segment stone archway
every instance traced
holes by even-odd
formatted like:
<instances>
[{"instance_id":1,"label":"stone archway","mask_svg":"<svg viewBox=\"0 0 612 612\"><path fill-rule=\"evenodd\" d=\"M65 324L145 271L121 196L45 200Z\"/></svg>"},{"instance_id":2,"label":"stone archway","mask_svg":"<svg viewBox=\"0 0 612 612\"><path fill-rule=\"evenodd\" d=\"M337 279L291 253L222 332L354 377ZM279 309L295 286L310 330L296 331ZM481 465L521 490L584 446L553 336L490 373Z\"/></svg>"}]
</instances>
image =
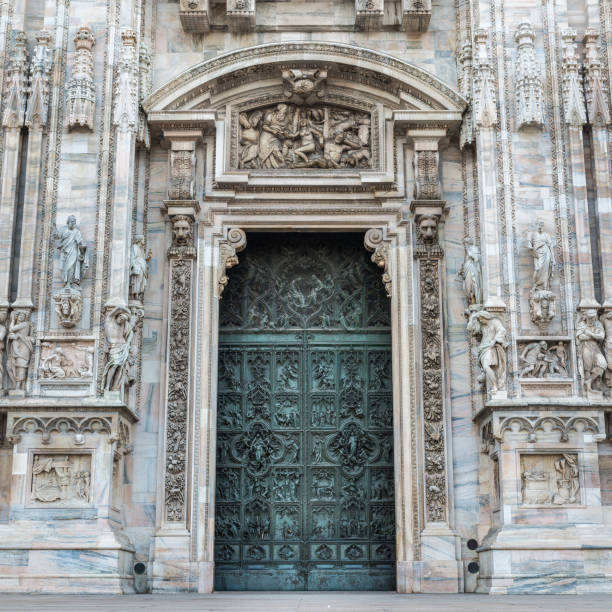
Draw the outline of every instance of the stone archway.
<instances>
[{"instance_id":1,"label":"stone archway","mask_svg":"<svg viewBox=\"0 0 612 612\"><path fill-rule=\"evenodd\" d=\"M392 337L397 589L401 592L428 590L458 591L460 571L448 488L442 356L440 260L442 255L436 232L442 233L444 208L438 174L439 143L458 125L465 102L456 93L424 71L375 51L328 43L278 43L229 53L189 69L144 102L152 130L169 148L169 197L165 207L175 230L171 257L169 322L168 412L166 419L164 493L160 502L160 520L155 551L154 576L165 589L170 582L208 593L214 585L215 476L219 300L245 242L245 231L361 231L390 296ZM282 105L292 108L293 123L283 117L270 117L267 124L283 126L269 150L280 153L276 164L268 163L265 154L249 160L249 130L260 124L251 118L273 114ZM320 130L314 150L308 150L310 135L299 130L301 119ZM438 390L433 398L422 386L424 364ZM173 369L173 348L179 340L183 347L181 369ZM421 304L417 284L427 282L429 303ZM188 313L182 329L178 329L174 312ZM419 231L422 219L436 227L426 235ZM425 452L436 456L433 468L425 469ZM423 361L424 350L437 352L434 360ZM176 401L177 384L188 391ZM424 399L432 408L423 418ZM418 201L408 193L411 182ZM188 229L180 236L176 229L182 225ZM435 336L434 346L422 348Z\"/></svg>"}]
</instances>

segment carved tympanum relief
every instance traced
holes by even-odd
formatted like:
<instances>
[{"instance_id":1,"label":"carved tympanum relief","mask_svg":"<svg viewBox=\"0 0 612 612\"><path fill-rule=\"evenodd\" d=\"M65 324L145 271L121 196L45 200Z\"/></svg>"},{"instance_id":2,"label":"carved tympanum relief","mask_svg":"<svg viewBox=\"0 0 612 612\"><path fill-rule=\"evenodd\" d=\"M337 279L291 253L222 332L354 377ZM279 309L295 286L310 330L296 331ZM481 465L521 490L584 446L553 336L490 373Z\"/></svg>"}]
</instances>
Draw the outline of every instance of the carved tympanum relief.
<instances>
[{"instance_id":1,"label":"carved tympanum relief","mask_svg":"<svg viewBox=\"0 0 612 612\"><path fill-rule=\"evenodd\" d=\"M46 341L42 343L38 371L39 378L47 380L67 380L74 379L78 380L91 378L93 374L93 366L95 349L93 343L80 342L52 342Z\"/></svg>"},{"instance_id":2,"label":"carved tympanum relief","mask_svg":"<svg viewBox=\"0 0 612 612\"><path fill-rule=\"evenodd\" d=\"M54 294L55 308L60 324L64 327L69 328L76 326L80 320L82 311L82 305L81 282L89 266L88 247L77 225L76 217L72 214L67 218L66 226L60 229L56 227L53 234L60 257L61 278L63 286L59 291Z\"/></svg>"},{"instance_id":3,"label":"carved tympanum relief","mask_svg":"<svg viewBox=\"0 0 612 612\"><path fill-rule=\"evenodd\" d=\"M371 118L368 113L324 105L302 107L294 104L277 104L277 105L240 113L239 153L238 168L245 169L314 168L332 169L371 168Z\"/></svg>"},{"instance_id":4,"label":"carved tympanum relief","mask_svg":"<svg viewBox=\"0 0 612 612\"><path fill-rule=\"evenodd\" d=\"M72 77L68 85L68 126L73 127L86 127L90 130L94 130L95 95L95 89L93 80L94 62L92 49L95 42L93 32L89 26L81 26L74 37L75 51L74 62L72 72Z\"/></svg>"},{"instance_id":5,"label":"carved tympanum relief","mask_svg":"<svg viewBox=\"0 0 612 612\"><path fill-rule=\"evenodd\" d=\"M556 313L556 296L551 290L551 282L555 263L554 244L553 238L545 231L543 221L538 221L535 230L528 232L526 239L526 245L533 258L533 266L532 285L529 297L530 313L532 321L539 326L547 325L554 317Z\"/></svg>"},{"instance_id":6,"label":"carved tympanum relief","mask_svg":"<svg viewBox=\"0 0 612 612\"><path fill-rule=\"evenodd\" d=\"M11 312L10 322L8 328L6 347L7 357L7 370L15 390L25 393L25 386L27 377L28 369L33 351L34 341L32 334L32 325L29 320L29 309L16 309Z\"/></svg>"},{"instance_id":7,"label":"carved tympanum relief","mask_svg":"<svg viewBox=\"0 0 612 612\"><path fill-rule=\"evenodd\" d=\"M574 453L552 454L529 454L523 453L520 458L521 466L521 491L522 503L526 505L569 505L580 504L580 494L578 456Z\"/></svg>"},{"instance_id":8,"label":"carved tympanum relief","mask_svg":"<svg viewBox=\"0 0 612 612\"><path fill-rule=\"evenodd\" d=\"M519 377L547 378L556 378L560 377L565 378L569 376L568 348L567 342L561 341L556 342L554 341L540 340L523 344L519 344Z\"/></svg>"},{"instance_id":9,"label":"carved tympanum relief","mask_svg":"<svg viewBox=\"0 0 612 612\"><path fill-rule=\"evenodd\" d=\"M30 503L38 505L77 506L89 505L91 494L91 454L78 455L72 454L34 454L32 465L32 478L30 492Z\"/></svg>"},{"instance_id":10,"label":"carved tympanum relief","mask_svg":"<svg viewBox=\"0 0 612 612\"><path fill-rule=\"evenodd\" d=\"M507 373L506 350L508 346L507 331L499 318L485 310L473 312L470 317L467 328L469 333L481 338L478 348L478 361L483 373L478 377L478 381L485 387L490 395L505 390L507 385L506 378Z\"/></svg>"}]
</instances>

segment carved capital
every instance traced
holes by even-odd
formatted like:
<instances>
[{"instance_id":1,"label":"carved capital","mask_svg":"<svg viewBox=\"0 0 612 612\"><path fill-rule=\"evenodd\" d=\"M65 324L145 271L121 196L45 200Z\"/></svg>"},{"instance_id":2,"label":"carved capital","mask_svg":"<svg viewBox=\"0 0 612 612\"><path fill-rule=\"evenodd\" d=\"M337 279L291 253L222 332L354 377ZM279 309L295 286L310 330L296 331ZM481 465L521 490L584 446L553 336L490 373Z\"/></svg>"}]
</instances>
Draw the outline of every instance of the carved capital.
<instances>
[{"instance_id":1,"label":"carved capital","mask_svg":"<svg viewBox=\"0 0 612 612\"><path fill-rule=\"evenodd\" d=\"M402 0L402 30L407 31L412 31L425 32L428 28L431 19L432 11L432 5L431 0Z\"/></svg>"},{"instance_id":2,"label":"carved capital","mask_svg":"<svg viewBox=\"0 0 612 612\"><path fill-rule=\"evenodd\" d=\"M25 32L18 30L15 34L13 49L8 64L8 78L6 88L5 110L3 116L3 127L8 128L19 128L24 125L27 90L27 41Z\"/></svg>"},{"instance_id":3,"label":"carved capital","mask_svg":"<svg viewBox=\"0 0 612 612\"><path fill-rule=\"evenodd\" d=\"M392 293L392 280L390 272L390 241L386 238L383 230L379 228L372 228L367 231L364 238L364 245L367 250L373 253L370 260L378 266L383 269L382 280L388 296L391 297Z\"/></svg>"},{"instance_id":4,"label":"carved capital","mask_svg":"<svg viewBox=\"0 0 612 612\"><path fill-rule=\"evenodd\" d=\"M95 92L93 77L94 71L93 48L95 40L92 30L89 26L81 26L74 37L75 53L71 79L68 85L68 127L86 127L90 130L94 130Z\"/></svg>"},{"instance_id":5,"label":"carved capital","mask_svg":"<svg viewBox=\"0 0 612 612\"><path fill-rule=\"evenodd\" d=\"M220 298L229 280L226 271L239 263L237 253L241 252L246 246L246 234L242 229L236 228L230 228L227 233L227 238L219 243L219 259L217 277L217 296Z\"/></svg>"}]
</instances>

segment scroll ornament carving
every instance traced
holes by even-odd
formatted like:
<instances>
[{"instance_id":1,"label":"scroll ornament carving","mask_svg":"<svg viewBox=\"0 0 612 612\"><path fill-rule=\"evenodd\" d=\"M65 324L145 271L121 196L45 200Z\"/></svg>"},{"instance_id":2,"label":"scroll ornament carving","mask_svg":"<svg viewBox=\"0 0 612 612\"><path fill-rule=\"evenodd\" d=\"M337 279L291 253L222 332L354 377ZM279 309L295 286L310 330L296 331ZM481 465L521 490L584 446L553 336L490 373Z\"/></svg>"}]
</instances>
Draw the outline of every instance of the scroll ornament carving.
<instances>
[{"instance_id":1,"label":"scroll ornament carving","mask_svg":"<svg viewBox=\"0 0 612 612\"><path fill-rule=\"evenodd\" d=\"M541 70L536 59L534 42L535 36L532 25L524 21L519 26L515 35L515 40L517 44L517 51L515 81L516 93L516 112L518 128L529 125L543 126L543 88Z\"/></svg>"},{"instance_id":2,"label":"scroll ornament carving","mask_svg":"<svg viewBox=\"0 0 612 612\"><path fill-rule=\"evenodd\" d=\"M507 332L500 319L485 310L481 310L471 314L467 328L469 333L480 339L478 350L478 361L483 373L477 379L486 388L488 393L494 396L497 392L506 390L506 378L507 372L506 349L508 345Z\"/></svg>"},{"instance_id":3,"label":"scroll ornament carving","mask_svg":"<svg viewBox=\"0 0 612 612\"><path fill-rule=\"evenodd\" d=\"M584 39L586 51L585 62L584 66L585 70L586 100L589 120L591 124L600 127L604 127L610 124L611 120L608 102L608 89L603 72L598 43L599 35L596 30L590 28L585 31Z\"/></svg>"},{"instance_id":4,"label":"scroll ornament carving","mask_svg":"<svg viewBox=\"0 0 612 612\"><path fill-rule=\"evenodd\" d=\"M134 353L134 338L142 317L142 311L136 308L130 310L122 306L108 308L104 322L104 327L107 346L107 359L103 374L103 387L105 392L121 392L127 386L131 385L134 381L133 367L136 361Z\"/></svg>"},{"instance_id":5,"label":"scroll ornament carving","mask_svg":"<svg viewBox=\"0 0 612 612\"><path fill-rule=\"evenodd\" d=\"M581 127L585 124L587 119L580 71L579 60L577 52L577 46L575 42L576 35L576 31L572 29L565 29L561 31L562 47L562 61L561 65L563 102L565 114L565 122L572 127Z\"/></svg>"},{"instance_id":6,"label":"scroll ornament carving","mask_svg":"<svg viewBox=\"0 0 612 612\"><path fill-rule=\"evenodd\" d=\"M151 73L151 56L146 45L142 42L139 49L139 103L138 108L137 141L143 148L150 149L150 132L147 119L141 105L144 99L150 94L152 86Z\"/></svg>"},{"instance_id":7,"label":"scroll ornament carving","mask_svg":"<svg viewBox=\"0 0 612 612\"><path fill-rule=\"evenodd\" d=\"M237 253L243 251L246 245L246 235L243 230L236 228L231 228L228 232L226 241L222 241L219 245L219 256L218 279L217 283L218 289L218 295L220 298L229 280L226 271L239 263Z\"/></svg>"},{"instance_id":8,"label":"scroll ornament carving","mask_svg":"<svg viewBox=\"0 0 612 612\"><path fill-rule=\"evenodd\" d=\"M488 33L483 29L479 29L475 31L474 40L476 55L473 62L473 110L474 124L476 128L492 128L497 122L497 105L493 72L488 49Z\"/></svg>"},{"instance_id":9,"label":"scroll ornament carving","mask_svg":"<svg viewBox=\"0 0 612 612\"><path fill-rule=\"evenodd\" d=\"M437 150L415 150L413 159L415 180L414 198L418 200L440 200L441 196L441 188L439 176L439 154Z\"/></svg>"},{"instance_id":10,"label":"scroll ornament carving","mask_svg":"<svg viewBox=\"0 0 612 612\"><path fill-rule=\"evenodd\" d=\"M169 199L174 200L193 200L195 193L195 177L196 159L195 152L192 148L191 150L171 150L169 155L170 171L170 176L168 194Z\"/></svg>"},{"instance_id":11,"label":"scroll ornament carving","mask_svg":"<svg viewBox=\"0 0 612 612\"><path fill-rule=\"evenodd\" d=\"M292 104L279 104L275 106L239 114L240 132L239 136L240 150L238 165L243 169L315 168L332 169L371 168L371 145L370 141L371 123L370 115L364 112L348 110L330 106L313 106L303 107Z\"/></svg>"},{"instance_id":12,"label":"scroll ornament carving","mask_svg":"<svg viewBox=\"0 0 612 612\"><path fill-rule=\"evenodd\" d=\"M312 104L325 95L326 89L327 69L310 69L310 70L294 68L283 70L281 74L284 87L283 92L286 98L298 104Z\"/></svg>"},{"instance_id":13,"label":"scroll ornament carving","mask_svg":"<svg viewBox=\"0 0 612 612\"><path fill-rule=\"evenodd\" d=\"M468 311L477 309L483 303L483 289L482 278L481 255L479 246L475 244L474 239L468 236L464 238L463 242L465 253L464 260L458 273L458 277L462 283L463 291L466 299Z\"/></svg>"},{"instance_id":14,"label":"scroll ornament carving","mask_svg":"<svg viewBox=\"0 0 612 612\"><path fill-rule=\"evenodd\" d=\"M142 303L148 280L148 263L152 257L151 251L145 257L145 239L143 235L136 235L131 246L130 259L130 281L129 296L131 300L134 300Z\"/></svg>"},{"instance_id":15,"label":"scroll ornament carving","mask_svg":"<svg viewBox=\"0 0 612 612\"><path fill-rule=\"evenodd\" d=\"M568 355L566 343L562 341L554 342L543 340L523 344L519 346L520 377L547 378L561 377L566 378L569 376L568 369Z\"/></svg>"},{"instance_id":16,"label":"scroll ornament carving","mask_svg":"<svg viewBox=\"0 0 612 612\"><path fill-rule=\"evenodd\" d=\"M122 132L133 131L137 128L138 108L138 62L136 46L136 33L129 28L122 31L122 45L117 65L117 70L115 82L115 101L113 123Z\"/></svg>"},{"instance_id":17,"label":"scroll ornament carving","mask_svg":"<svg viewBox=\"0 0 612 612\"><path fill-rule=\"evenodd\" d=\"M86 127L90 130L94 130L95 97L94 77L94 62L92 50L95 40L92 30L89 26L81 26L74 37L75 53L72 74L68 87L68 126L73 127Z\"/></svg>"},{"instance_id":18,"label":"scroll ornament carving","mask_svg":"<svg viewBox=\"0 0 612 612\"><path fill-rule=\"evenodd\" d=\"M530 291L529 302L531 319L536 325L543 326L548 324L554 317L556 313L556 296L551 290L551 283L555 261L553 238L544 231L544 225L543 221L538 221L536 229L528 233L526 241L527 246L533 257L533 266L532 287Z\"/></svg>"},{"instance_id":19,"label":"scroll ornament carving","mask_svg":"<svg viewBox=\"0 0 612 612\"><path fill-rule=\"evenodd\" d=\"M24 31L16 31L13 50L8 65L8 78L6 88L6 98L3 116L3 127L8 128L19 128L24 125L27 93L27 40Z\"/></svg>"},{"instance_id":20,"label":"scroll ornament carving","mask_svg":"<svg viewBox=\"0 0 612 612\"><path fill-rule=\"evenodd\" d=\"M50 74L52 65L50 45L51 43L51 36L47 31L43 30L36 35L36 43L30 69L30 77L29 96L25 118L25 124L31 129L35 128L42 129L47 126L48 107L49 85Z\"/></svg>"},{"instance_id":21,"label":"scroll ornament carving","mask_svg":"<svg viewBox=\"0 0 612 612\"><path fill-rule=\"evenodd\" d=\"M385 240L383 230L378 228L368 229L365 235L364 241L364 245L367 250L373 253L371 259L378 267L383 269L382 280L388 296L391 297L392 289L392 281L390 271L390 244L388 240Z\"/></svg>"},{"instance_id":22,"label":"scroll ornament carving","mask_svg":"<svg viewBox=\"0 0 612 612\"><path fill-rule=\"evenodd\" d=\"M423 404L425 465L425 494L427 517L429 521L442 521L446 519L446 491L444 413L442 369L442 353L439 258L422 257L419 261L420 280L423 383L422 392Z\"/></svg>"},{"instance_id":23,"label":"scroll ornament carving","mask_svg":"<svg viewBox=\"0 0 612 612\"><path fill-rule=\"evenodd\" d=\"M462 49L458 56L461 93L468 102L467 108L464 114L460 129L460 148L463 149L466 145L474 143L475 138L473 108L473 90L472 86L473 80L473 49L470 40L465 40Z\"/></svg>"},{"instance_id":24,"label":"scroll ornament carving","mask_svg":"<svg viewBox=\"0 0 612 612\"><path fill-rule=\"evenodd\" d=\"M90 501L91 469L91 455L62 455L56 454L46 455L38 454L33 456L31 492L30 497L33 502L58 505L87 505Z\"/></svg>"},{"instance_id":25,"label":"scroll ornament carving","mask_svg":"<svg viewBox=\"0 0 612 612\"><path fill-rule=\"evenodd\" d=\"M522 454L521 459L522 503L529 505L568 505L580 503L578 458L576 454L565 453L557 455L530 455Z\"/></svg>"},{"instance_id":26,"label":"scroll ornament carving","mask_svg":"<svg viewBox=\"0 0 612 612\"><path fill-rule=\"evenodd\" d=\"M34 345L34 339L32 335L32 326L29 320L29 309L14 309L11 313L7 336L7 371L15 389L21 392L25 392L25 388L28 370Z\"/></svg>"},{"instance_id":27,"label":"scroll ornament carving","mask_svg":"<svg viewBox=\"0 0 612 612\"><path fill-rule=\"evenodd\" d=\"M59 322L63 327L70 328L76 326L81 319L82 305L81 282L89 266L89 258L87 245L77 225L76 217L71 215L67 218L66 226L61 229L55 228L53 234L56 243L56 247L60 252L60 260L61 276L63 287L54 295L55 307Z\"/></svg>"}]
</instances>

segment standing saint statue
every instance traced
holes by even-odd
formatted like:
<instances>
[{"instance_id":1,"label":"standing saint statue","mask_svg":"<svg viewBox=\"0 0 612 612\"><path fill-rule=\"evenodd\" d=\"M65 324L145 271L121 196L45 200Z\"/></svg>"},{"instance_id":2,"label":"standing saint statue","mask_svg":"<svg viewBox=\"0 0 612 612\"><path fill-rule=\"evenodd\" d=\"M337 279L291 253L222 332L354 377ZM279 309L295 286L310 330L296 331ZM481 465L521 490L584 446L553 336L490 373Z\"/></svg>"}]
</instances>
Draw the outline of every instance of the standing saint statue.
<instances>
[{"instance_id":1,"label":"standing saint statue","mask_svg":"<svg viewBox=\"0 0 612 612\"><path fill-rule=\"evenodd\" d=\"M11 313L11 320L9 325L7 338L8 342L7 351L7 368L9 376L17 390L24 390L27 376L27 372L33 348L33 339L31 335L31 325L28 319L28 313L24 310L16 310Z\"/></svg>"},{"instance_id":2,"label":"standing saint statue","mask_svg":"<svg viewBox=\"0 0 612 612\"><path fill-rule=\"evenodd\" d=\"M544 231L544 224L541 220L537 222L536 230L529 232L527 239L527 245L532 254L534 260L533 283L532 291L539 290L550 291L550 287L555 260L553 247L554 247L553 241L550 235Z\"/></svg>"},{"instance_id":3,"label":"standing saint statue","mask_svg":"<svg viewBox=\"0 0 612 612\"><path fill-rule=\"evenodd\" d=\"M468 307L478 304L482 304L483 297L482 292L483 288L482 283L481 256L480 249L475 243L473 238L467 236L463 241L465 252L465 256L464 261L459 271L458 276L462 280L463 290L467 300Z\"/></svg>"},{"instance_id":4,"label":"standing saint statue","mask_svg":"<svg viewBox=\"0 0 612 612\"><path fill-rule=\"evenodd\" d=\"M597 309L587 309L579 314L576 323L576 345L579 371L586 392L601 392L601 383L602 377L607 367L607 362L601 348L601 343L605 338L605 332L604 327L597 317Z\"/></svg>"},{"instance_id":5,"label":"standing saint statue","mask_svg":"<svg viewBox=\"0 0 612 612\"><path fill-rule=\"evenodd\" d=\"M481 340L478 349L478 360L483 372L477 379L481 384L485 384L488 391L493 393L506 388L506 374L507 370L506 359L506 349L508 345L507 332L500 319L483 310L472 314L467 330L477 336L481 335Z\"/></svg>"},{"instance_id":6,"label":"standing saint statue","mask_svg":"<svg viewBox=\"0 0 612 612\"><path fill-rule=\"evenodd\" d=\"M62 281L65 288L72 289L78 289L87 269L89 265L87 250L87 246L80 231L76 226L76 216L70 215L67 219L66 226L60 230L57 227L54 232L54 238L58 241L56 245L61 254L61 261Z\"/></svg>"},{"instance_id":7,"label":"standing saint statue","mask_svg":"<svg viewBox=\"0 0 612 612\"><path fill-rule=\"evenodd\" d=\"M151 254L145 258L145 239L143 235L136 235L131 248L130 273L130 299L138 300L142 300L147 285L148 277L148 262L151 258Z\"/></svg>"},{"instance_id":8,"label":"standing saint statue","mask_svg":"<svg viewBox=\"0 0 612 612\"><path fill-rule=\"evenodd\" d=\"M0 394L2 394L3 374L4 370L3 365L3 361L5 345L5 341L7 333L7 324L8 310L4 308L0 308Z\"/></svg>"},{"instance_id":9,"label":"standing saint statue","mask_svg":"<svg viewBox=\"0 0 612 612\"><path fill-rule=\"evenodd\" d=\"M128 370L130 365L130 351L135 328L134 318L126 308L119 306L107 313L104 324L106 337L109 346L107 360L103 373L104 391L120 391L125 384L129 382Z\"/></svg>"}]
</instances>

